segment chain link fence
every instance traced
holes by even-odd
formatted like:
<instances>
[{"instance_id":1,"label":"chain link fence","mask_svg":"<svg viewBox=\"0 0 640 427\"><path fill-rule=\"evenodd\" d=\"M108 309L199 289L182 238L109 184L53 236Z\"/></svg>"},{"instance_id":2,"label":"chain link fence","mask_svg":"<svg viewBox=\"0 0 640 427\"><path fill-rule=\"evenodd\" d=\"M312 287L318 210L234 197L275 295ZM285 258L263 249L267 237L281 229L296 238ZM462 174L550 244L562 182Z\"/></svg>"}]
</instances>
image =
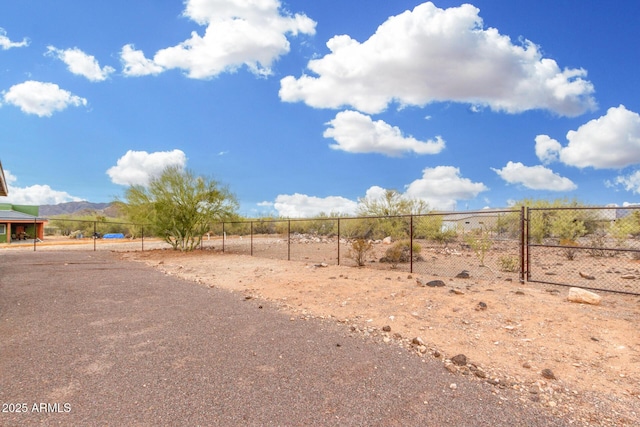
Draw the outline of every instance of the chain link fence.
<instances>
[{"instance_id":1,"label":"chain link fence","mask_svg":"<svg viewBox=\"0 0 640 427\"><path fill-rule=\"evenodd\" d=\"M528 208L527 213L527 247L526 268L528 281L623 293L640 294L640 207L631 207L623 208L613 207L579 208Z\"/></svg>"},{"instance_id":2,"label":"chain link fence","mask_svg":"<svg viewBox=\"0 0 640 427\"><path fill-rule=\"evenodd\" d=\"M444 278L463 277L492 280L526 281L640 295L640 207L595 207L563 208L528 208L378 217L348 217L307 219L242 221L220 224L215 232L222 240L221 248L224 252L331 265L359 266L396 272L415 273Z\"/></svg>"},{"instance_id":3,"label":"chain link fence","mask_svg":"<svg viewBox=\"0 0 640 427\"><path fill-rule=\"evenodd\" d=\"M522 228L523 209L468 212L376 217L348 217L280 220L261 220L226 222L216 226L212 232L222 240L221 249L227 253L252 255L276 259L303 261L319 264L369 267L396 272L417 273L446 277L465 276L485 279L502 278L513 280L523 280Z\"/></svg>"},{"instance_id":4,"label":"chain link fence","mask_svg":"<svg viewBox=\"0 0 640 427\"><path fill-rule=\"evenodd\" d=\"M417 215L374 217L325 217L309 219L262 219L217 223L202 240L201 247L230 253L330 265L360 266L400 273L415 273L444 278L465 277L475 279L524 281L640 295L640 207L547 207L436 213ZM21 242L21 246L33 245L33 249L66 246L85 249L140 250L171 247L161 239L149 239L144 236L144 226L128 223L55 218L45 228L45 241Z\"/></svg>"},{"instance_id":5,"label":"chain link fence","mask_svg":"<svg viewBox=\"0 0 640 427\"><path fill-rule=\"evenodd\" d=\"M111 221L107 220L90 220L59 218L48 219L44 232L44 240L34 239L18 242L19 246L28 247L32 246L34 251L52 249L76 249L85 250L90 249L95 251L99 249L118 250L142 250L169 246L159 239L144 238L144 226L137 224Z\"/></svg>"}]
</instances>

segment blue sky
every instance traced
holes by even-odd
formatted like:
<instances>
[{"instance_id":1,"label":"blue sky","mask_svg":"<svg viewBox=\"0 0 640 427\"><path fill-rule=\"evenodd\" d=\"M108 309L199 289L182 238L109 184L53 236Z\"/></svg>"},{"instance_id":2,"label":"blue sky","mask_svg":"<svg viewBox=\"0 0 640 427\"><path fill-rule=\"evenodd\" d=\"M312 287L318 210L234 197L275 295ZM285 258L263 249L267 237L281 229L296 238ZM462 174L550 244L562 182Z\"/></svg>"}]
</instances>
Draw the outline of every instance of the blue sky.
<instances>
[{"instance_id":1,"label":"blue sky","mask_svg":"<svg viewBox=\"0 0 640 427\"><path fill-rule=\"evenodd\" d=\"M345 1L211 0L111 0L107 2L24 0L0 4L0 156L9 186L8 202L19 204L51 204L79 200L105 203L123 195L129 184L144 184L167 165L179 165L225 184L238 197L243 215L313 216L321 212L354 213L360 198L380 196L382 189L395 189L407 197L424 199L432 209L459 210L505 207L521 198L575 198L593 205L638 203L640 191L640 96L638 3L633 1L478 0L467 4L456 1L360 0Z\"/></svg>"}]
</instances>

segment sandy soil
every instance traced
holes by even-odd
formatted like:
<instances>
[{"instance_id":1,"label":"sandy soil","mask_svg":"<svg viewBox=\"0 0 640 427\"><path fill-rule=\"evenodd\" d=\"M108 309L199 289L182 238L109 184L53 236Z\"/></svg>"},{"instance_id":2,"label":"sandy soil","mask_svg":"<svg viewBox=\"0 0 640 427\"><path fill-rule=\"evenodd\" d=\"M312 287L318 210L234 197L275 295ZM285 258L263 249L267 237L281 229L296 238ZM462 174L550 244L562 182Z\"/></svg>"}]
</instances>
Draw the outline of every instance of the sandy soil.
<instances>
[{"instance_id":1,"label":"sandy soil","mask_svg":"<svg viewBox=\"0 0 640 427\"><path fill-rule=\"evenodd\" d=\"M599 306L567 302L568 288L529 283L521 284L516 280L501 278L489 280L437 277L396 271L267 259L242 255L223 254L209 250L184 253L167 250L121 253L125 259L144 262L165 272L206 286L222 288L241 293L248 299L255 298L274 301L296 321L317 317L334 319L359 334L363 334L385 345L399 345L415 353L416 357L440 358L445 368L476 381L487 381L494 385L496 392L506 387L519 391L523 401L534 401L556 413L574 413L577 419L596 425L640 425L640 297L601 292L602 301ZM434 279L444 280L445 287L426 287L419 284ZM460 354L466 355L467 364L455 365L451 359Z\"/></svg>"}]
</instances>

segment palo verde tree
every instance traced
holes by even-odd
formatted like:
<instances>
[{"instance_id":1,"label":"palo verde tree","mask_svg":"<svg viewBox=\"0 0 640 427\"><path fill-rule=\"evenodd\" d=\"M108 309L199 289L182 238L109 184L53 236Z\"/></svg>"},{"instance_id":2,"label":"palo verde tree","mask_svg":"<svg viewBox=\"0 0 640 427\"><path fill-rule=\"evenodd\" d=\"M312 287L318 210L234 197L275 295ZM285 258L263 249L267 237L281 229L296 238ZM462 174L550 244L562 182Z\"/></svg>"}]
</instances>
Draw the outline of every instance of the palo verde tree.
<instances>
[{"instance_id":1,"label":"palo verde tree","mask_svg":"<svg viewBox=\"0 0 640 427\"><path fill-rule=\"evenodd\" d=\"M154 235L161 237L176 250L191 251L199 245L203 235L208 232L213 222L222 220L232 215L238 209L238 204L234 196L225 188L220 187L216 181L195 175L190 171L175 166L166 168L160 176L152 179L147 187L138 185L130 187L125 194L127 215L131 221L148 225Z\"/></svg>"},{"instance_id":2,"label":"palo verde tree","mask_svg":"<svg viewBox=\"0 0 640 427\"><path fill-rule=\"evenodd\" d=\"M427 213L429 210L427 203L420 199L415 199L409 198L403 195L396 190L391 189L387 189L379 196L369 196L359 199L357 214L361 216L374 217L378 218L365 219L361 224L362 228L362 237L371 238L382 238L389 236L396 238L403 238L407 237L409 230L409 218L398 217L405 215L418 215Z\"/></svg>"}]
</instances>

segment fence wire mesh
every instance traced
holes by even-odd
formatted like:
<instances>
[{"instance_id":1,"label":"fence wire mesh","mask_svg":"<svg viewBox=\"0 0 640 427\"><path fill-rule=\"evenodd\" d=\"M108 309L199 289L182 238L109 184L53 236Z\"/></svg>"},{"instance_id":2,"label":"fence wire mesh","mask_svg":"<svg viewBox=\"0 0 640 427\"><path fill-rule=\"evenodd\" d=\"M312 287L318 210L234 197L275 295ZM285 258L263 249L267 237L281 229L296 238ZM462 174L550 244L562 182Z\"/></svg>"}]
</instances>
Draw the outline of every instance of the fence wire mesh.
<instances>
[{"instance_id":1,"label":"fence wire mesh","mask_svg":"<svg viewBox=\"0 0 640 427\"><path fill-rule=\"evenodd\" d=\"M488 211L401 216L318 218L306 220L260 220L226 223L216 229L224 239L223 250L228 253L254 255L269 258L302 261L332 265L359 266L399 272L412 272L443 277L454 277L465 272L471 277L486 279L501 277L519 279L522 265L521 244L522 210Z\"/></svg>"},{"instance_id":2,"label":"fence wire mesh","mask_svg":"<svg viewBox=\"0 0 640 427\"><path fill-rule=\"evenodd\" d=\"M599 207L595 208L532 208L527 211L528 224L527 279L533 282L541 282L567 286L574 286L590 289L627 293L640 294L640 208Z\"/></svg>"},{"instance_id":3,"label":"fence wire mesh","mask_svg":"<svg viewBox=\"0 0 640 427\"><path fill-rule=\"evenodd\" d=\"M359 266L401 273L414 273L443 278L463 277L492 280L521 280L640 295L640 207L547 207L537 208L475 211L377 217L325 217L309 219L262 219L212 224L210 233L203 237L201 247L231 253L331 265ZM142 225L104 221L54 219L45 227L45 242L33 241L33 247L45 249L49 240L61 239L69 242L90 244L93 250L103 247L113 249L113 241L101 238L107 233L116 233L128 236L130 244L145 249ZM160 240L156 239L158 248L168 246Z\"/></svg>"},{"instance_id":4,"label":"fence wire mesh","mask_svg":"<svg viewBox=\"0 0 640 427\"><path fill-rule=\"evenodd\" d=\"M120 222L107 219L97 220L74 219L68 218L52 218L47 220L44 230L43 239L31 238L28 244L33 246L33 250L74 249L84 250L88 249L97 250L101 249L110 250L144 250L147 242L147 249L154 248L162 248L167 246L162 239L152 238L145 241L144 232L144 226L139 224ZM21 244L21 241L11 242Z\"/></svg>"},{"instance_id":5,"label":"fence wire mesh","mask_svg":"<svg viewBox=\"0 0 640 427\"><path fill-rule=\"evenodd\" d=\"M417 218L418 224L415 235L419 244L423 245L423 262L419 262L415 271L436 276L452 277L460 274L474 278L490 280L500 278L519 281L521 269L522 236L520 231L522 219L522 211L486 211L433 215Z\"/></svg>"}]
</instances>

